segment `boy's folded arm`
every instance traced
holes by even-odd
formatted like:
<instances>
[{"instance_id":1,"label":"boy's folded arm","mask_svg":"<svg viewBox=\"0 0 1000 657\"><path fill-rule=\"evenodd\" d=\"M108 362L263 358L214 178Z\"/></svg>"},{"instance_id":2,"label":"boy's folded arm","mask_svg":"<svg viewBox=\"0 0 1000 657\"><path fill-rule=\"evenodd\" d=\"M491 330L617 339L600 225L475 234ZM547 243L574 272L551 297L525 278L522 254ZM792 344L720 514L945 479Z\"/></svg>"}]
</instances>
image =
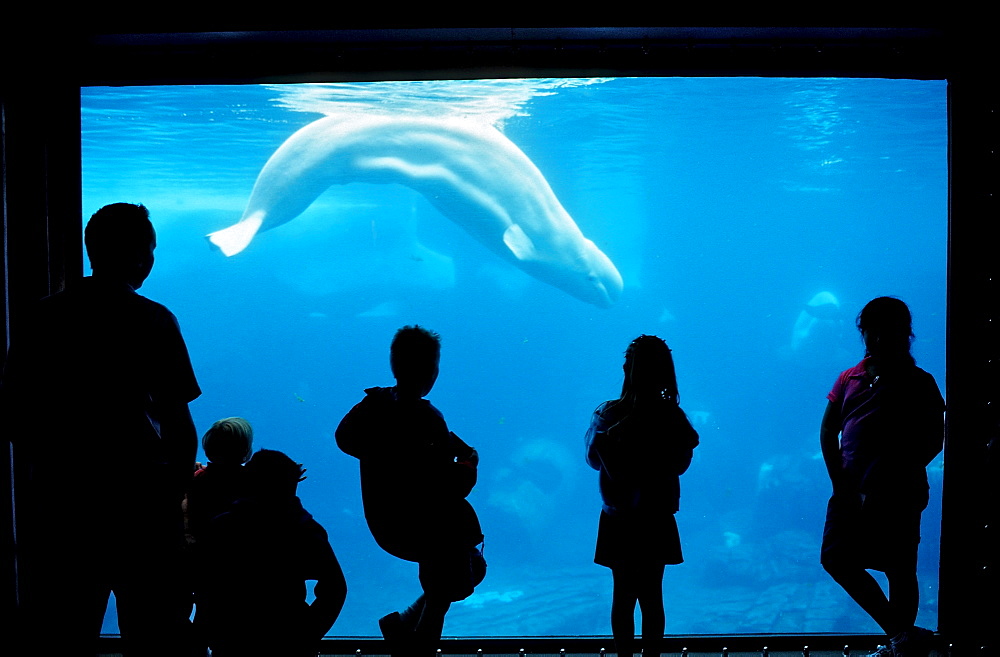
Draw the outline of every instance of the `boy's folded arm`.
<instances>
[{"instance_id":1,"label":"boy's folded arm","mask_svg":"<svg viewBox=\"0 0 1000 657\"><path fill-rule=\"evenodd\" d=\"M476 467L466 462L457 462L450 468L452 473L452 481L455 492L464 498L468 496L477 483L478 475L478 471Z\"/></svg>"},{"instance_id":2,"label":"boy's folded arm","mask_svg":"<svg viewBox=\"0 0 1000 657\"><path fill-rule=\"evenodd\" d=\"M453 431L449 431L450 445L450 449L456 457L458 461L465 461L470 462L473 466L478 465L478 454L474 448L469 445L456 435Z\"/></svg>"},{"instance_id":3,"label":"boy's folded arm","mask_svg":"<svg viewBox=\"0 0 1000 657\"><path fill-rule=\"evenodd\" d=\"M335 432L335 437L338 447L344 452L357 458L362 458L365 454L368 443L367 437L371 432L373 425L376 419L369 405L364 400L353 407L341 421Z\"/></svg>"}]
</instances>

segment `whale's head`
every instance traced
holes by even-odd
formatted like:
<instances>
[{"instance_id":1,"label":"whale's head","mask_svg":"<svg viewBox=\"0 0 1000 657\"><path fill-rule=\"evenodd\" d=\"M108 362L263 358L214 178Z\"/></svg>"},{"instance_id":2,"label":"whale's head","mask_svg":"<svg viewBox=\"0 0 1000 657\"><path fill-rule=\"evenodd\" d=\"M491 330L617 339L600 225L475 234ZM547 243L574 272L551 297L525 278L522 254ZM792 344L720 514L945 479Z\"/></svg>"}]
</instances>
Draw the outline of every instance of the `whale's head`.
<instances>
[{"instance_id":1,"label":"whale's head","mask_svg":"<svg viewBox=\"0 0 1000 657\"><path fill-rule=\"evenodd\" d=\"M537 278L554 286L587 303L603 308L608 308L614 305L621 296L623 285L622 277L611 260L589 240L583 239L576 248L555 253L553 257L542 258L529 263L523 262L522 267Z\"/></svg>"},{"instance_id":2,"label":"whale's head","mask_svg":"<svg viewBox=\"0 0 1000 657\"><path fill-rule=\"evenodd\" d=\"M819 319L835 319L839 317L840 309L840 302L833 294L827 291L823 291L814 295L805 307L805 311L810 315Z\"/></svg>"},{"instance_id":3,"label":"whale's head","mask_svg":"<svg viewBox=\"0 0 1000 657\"><path fill-rule=\"evenodd\" d=\"M549 236L556 235L556 240L540 240L544 246L540 248L537 239L532 239L518 224L512 224L505 230L503 242L520 267L536 278L556 287L585 302L604 308L613 306L620 297L623 285L622 278L612 261L590 240L582 236L578 229L561 233L550 232Z\"/></svg>"},{"instance_id":4,"label":"whale's head","mask_svg":"<svg viewBox=\"0 0 1000 657\"><path fill-rule=\"evenodd\" d=\"M578 298L601 308L609 308L617 302L621 295L623 287L623 281L621 275L609 257L600 250L590 240L586 240L584 255L580 262L582 277L579 285L575 286L573 290L568 290Z\"/></svg>"}]
</instances>

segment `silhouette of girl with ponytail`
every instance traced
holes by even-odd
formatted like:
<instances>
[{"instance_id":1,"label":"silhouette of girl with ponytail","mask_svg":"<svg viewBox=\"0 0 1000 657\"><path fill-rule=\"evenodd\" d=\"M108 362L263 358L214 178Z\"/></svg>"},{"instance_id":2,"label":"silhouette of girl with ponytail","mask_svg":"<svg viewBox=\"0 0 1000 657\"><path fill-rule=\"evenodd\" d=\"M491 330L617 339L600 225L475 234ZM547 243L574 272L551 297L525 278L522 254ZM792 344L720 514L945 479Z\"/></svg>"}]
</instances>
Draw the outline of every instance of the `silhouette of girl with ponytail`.
<instances>
[{"instance_id":1,"label":"silhouette of girl with ponytail","mask_svg":"<svg viewBox=\"0 0 1000 657\"><path fill-rule=\"evenodd\" d=\"M613 570L613 592L611 624L618 657L631 657L635 649L634 612L637 601L641 609L642 650L645 657L657 657L660 653L665 621L662 592L664 565L682 563L681 545L674 515L679 508L680 488L679 477L690 465L699 436L680 407L675 370L671 352L663 340L654 336L642 335L632 341L625 353L624 380L620 398L602 403L595 411L586 437L587 463L600 472L599 482L603 505L600 517L595 562Z\"/></svg>"}]
</instances>

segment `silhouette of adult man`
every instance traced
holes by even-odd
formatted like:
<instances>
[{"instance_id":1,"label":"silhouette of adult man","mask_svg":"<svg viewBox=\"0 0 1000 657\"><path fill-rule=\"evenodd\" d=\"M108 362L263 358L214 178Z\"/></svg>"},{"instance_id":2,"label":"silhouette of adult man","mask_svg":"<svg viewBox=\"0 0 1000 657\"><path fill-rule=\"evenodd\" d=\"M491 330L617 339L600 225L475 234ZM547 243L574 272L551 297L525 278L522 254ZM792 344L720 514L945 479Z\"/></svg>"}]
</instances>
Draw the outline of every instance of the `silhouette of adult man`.
<instances>
[{"instance_id":1,"label":"silhouette of adult man","mask_svg":"<svg viewBox=\"0 0 1000 657\"><path fill-rule=\"evenodd\" d=\"M85 243L94 274L39 302L20 341L12 345L2 383L6 430L26 477L16 491L18 564L24 627L32 644L44 645L51 654L93 654L111 591L116 595L119 622L128 655L183 655L190 630L184 592L178 585L183 532L180 501L193 469L197 437L187 404L201 394L176 319L165 307L135 293L152 270L155 234L145 206L119 203L104 207L92 216L85 230Z\"/></svg>"}]
</instances>

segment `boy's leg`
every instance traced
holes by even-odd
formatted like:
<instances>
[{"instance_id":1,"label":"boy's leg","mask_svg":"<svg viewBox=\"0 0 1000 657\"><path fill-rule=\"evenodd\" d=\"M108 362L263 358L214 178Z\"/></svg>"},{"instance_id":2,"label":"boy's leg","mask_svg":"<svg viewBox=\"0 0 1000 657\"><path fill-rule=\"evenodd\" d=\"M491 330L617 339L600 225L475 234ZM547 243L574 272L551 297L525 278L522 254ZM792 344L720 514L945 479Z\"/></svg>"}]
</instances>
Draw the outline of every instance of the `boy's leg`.
<instances>
[{"instance_id":1,"label":"boy's leg","mask_svg":"<svg viewBox=\"0 0 1000 657\"><path fill-rule=\"evenodd\" d=\"M463 549L439 553L419 563L419 578L424 594L417 601L423 605L418 607L417 603L401 615L410 618L416 617L417 608L420 612L414 630L417 648L424 654L431 655L437 647L442 633L445 616L452 602L468 597L482 578L483 573L476 572L472 561L478 557L481 561L481 555L478 550Z\"/></svg>"},{"instance_id":2,"label":"boy's leg","mask_svg":"<svg viewBox=\"0 0 1000 657\"><path fill-rule=\"evenodd\" d=\"M421 615L414 629L414 648L417 655L427 656L434 655L441 638L445 616L450 606L450 601L430 596L426 596L424 602Z\"/></svg>"},{"instance_id":3,"label":"boy's leg","mask_svg":"<svg viewBox=\"0 0 1000 657\"><path fill-rule=\"evenodd\" d=\"M378 620L378 624L386 645L385 650L388 654L400 656L409 654L413 636L413 632L422 610L424 596L422 595L403 612L391 612Z\"/></svg>"},{"instance_id":4,"label":"boy's leg","mask_svg":"<svg viewBox=\"0 0 1000 657\"><path fill-rule=\"evenodd\" d=\"M407 609L398 614L401 623L398 627L399 630L411 632L415 630L417 624L423 612L426 600L426 596L422 593Z\"/></svg>"},{"instance_id":5,"label":"boy's leg","mask_svg":"<svg viewBox=\"0 0 1000 657\"><path fill-rule=\"evenodd\" d=\"M401 612L393 612L379 619L379 626L383 636L388 644L388 653L395 655L432 654L440 637L443 628L444 616L451 604L446 602L442 610L441 605L432 599L428 605L428 595L422 593L408 608Z\"/></svg>"}]
</instances>

